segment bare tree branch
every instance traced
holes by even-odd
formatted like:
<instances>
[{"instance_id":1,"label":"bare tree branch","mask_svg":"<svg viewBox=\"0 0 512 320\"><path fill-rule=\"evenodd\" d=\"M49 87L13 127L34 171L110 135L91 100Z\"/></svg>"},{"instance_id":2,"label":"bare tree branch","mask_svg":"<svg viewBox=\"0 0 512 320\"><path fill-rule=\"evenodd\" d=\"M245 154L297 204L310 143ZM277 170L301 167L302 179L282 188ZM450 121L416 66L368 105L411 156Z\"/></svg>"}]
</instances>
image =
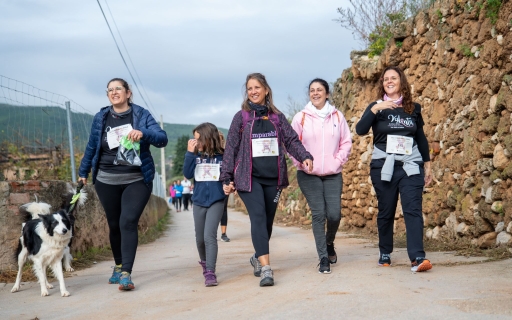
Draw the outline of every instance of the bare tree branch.
<instances>
[{"instance_id":1,"label":"bare tree branch","mask_svg":"<svg viewBox=\"0 0 512 320\"><path fill-rule=\"evenodd\" d=\"M336 10L341 16L336 20L344 28L350 30L354 36L365 48L369 46L371 42L370 37L370 33L379 33L379 27L392 25L392 16L402 12L404 18L415 15L422 10L433 4L434 0L350 0L351 8L345 8L341 7Z\"/></svg>"}]
</instances>

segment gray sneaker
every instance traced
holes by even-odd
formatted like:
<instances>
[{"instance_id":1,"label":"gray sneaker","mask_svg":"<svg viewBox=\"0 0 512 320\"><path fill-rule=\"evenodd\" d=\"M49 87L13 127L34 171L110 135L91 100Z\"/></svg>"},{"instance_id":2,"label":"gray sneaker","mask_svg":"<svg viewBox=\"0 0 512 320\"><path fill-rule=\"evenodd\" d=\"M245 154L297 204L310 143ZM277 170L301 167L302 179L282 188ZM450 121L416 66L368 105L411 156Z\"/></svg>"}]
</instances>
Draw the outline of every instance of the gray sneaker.
<instances>
[{"instance_id":1,"label":"gray sneaker","mask_svg":"<svg viewBox=\"0 0 512 320\"><path fill-rule=\"evenodd\" d=\"M274 284L273 272L270 267L271 266L267 265L263 267L262 266L261 273L260 287L269 286L273 286Z\"/></svg>"},{"instance_id":2,"label":"gray sneaker","mask_svg":"<svg viewBox=\"0 0 512 320\"><path fill-rule=\"evenodd\" d=\"M254 268L254 276L259 277L260 277L261 273L261 271L262 267L258 259L257 259L254 254L252 257L251 255L250 262L251 264Z\"/></svg>"}]
</instances>

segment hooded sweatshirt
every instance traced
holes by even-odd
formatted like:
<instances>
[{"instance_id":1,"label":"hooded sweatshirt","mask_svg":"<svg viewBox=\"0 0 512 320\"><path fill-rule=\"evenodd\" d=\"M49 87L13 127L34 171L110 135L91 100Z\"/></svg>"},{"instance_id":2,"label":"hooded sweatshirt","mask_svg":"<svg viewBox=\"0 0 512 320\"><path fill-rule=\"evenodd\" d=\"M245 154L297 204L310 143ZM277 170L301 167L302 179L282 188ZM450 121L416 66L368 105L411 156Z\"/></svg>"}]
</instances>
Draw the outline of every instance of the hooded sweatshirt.
<instances>
[{"instance_id":1,"label":"hooded sweatshirt","mask_svg":"<svg viewBox=\"0 0 512 320\"><path fill-rule=\"evenodd\" d=\"M313 171L309 174L321 176L336 174L341 172L343 165L347 162L351 151L352 141L349 127L342 113L326 101L324 108L318 110L310 101L303 110L295 115L292 121L292 127L302 139L302 143L308 152L312 154L315 160L314 161ZM293 158L292 159L298 170L305 170L304 166ZM303 117L305 122L302 123Z\"/></svg>"}]
</instances>

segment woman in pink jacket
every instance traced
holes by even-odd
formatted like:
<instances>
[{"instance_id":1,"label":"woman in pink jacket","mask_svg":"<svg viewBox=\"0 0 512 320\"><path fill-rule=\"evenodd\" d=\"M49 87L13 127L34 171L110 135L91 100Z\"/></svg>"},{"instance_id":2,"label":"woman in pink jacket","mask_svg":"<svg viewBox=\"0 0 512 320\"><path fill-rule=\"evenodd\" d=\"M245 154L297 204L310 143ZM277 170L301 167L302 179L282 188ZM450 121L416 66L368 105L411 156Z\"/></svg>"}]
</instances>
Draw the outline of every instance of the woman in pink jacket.
<instances>
[{"instance_id":1,"label":"woman in pink jacket","mask_svg":"<svg viewBox=\"0 0 512 320\"><path fill-rule=\"evenodd\" d=\"M341 218L342 168L347 161L351 151L352 142L349 128L343 114L329 103L329 85L325 80L316 78L310 82L309 89L310 101L303 110L294 116L292 126L299 136L306 150L312 154L315 160L315 166L312 172L306 173L302 164L294 160L294 164L298 168L297 175L298 183L308 203L312 213L312 228L320 261L319 266L319 273L331 273L330 264L337 263L337 257L334 247L334 242ZM325 226L327 221L327 231Z\"/></svg>"}]
</instances>

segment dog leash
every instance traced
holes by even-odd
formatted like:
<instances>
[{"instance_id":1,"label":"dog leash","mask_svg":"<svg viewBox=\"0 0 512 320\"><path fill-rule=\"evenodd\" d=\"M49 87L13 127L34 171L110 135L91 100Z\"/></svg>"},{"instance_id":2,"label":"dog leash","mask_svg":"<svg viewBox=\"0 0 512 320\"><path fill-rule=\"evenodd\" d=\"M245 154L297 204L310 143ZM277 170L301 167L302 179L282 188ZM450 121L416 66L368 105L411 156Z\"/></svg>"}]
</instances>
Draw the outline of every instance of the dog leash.
<instances>
[{"instance_id":1,"label":"dog leash","mask_svg":"<svg viewBox=\"0 0 512 320\"><path fill-rule=\"evenodd\" d=\"M83 187L84 186L83 181L79 181L76 189L76 193L74 194L70 203L71 205L69 209L69 212L71 212L74 208L76 205L76 203L80 197L81 193L81 190Z\"/></svg>"}]
</instances>

